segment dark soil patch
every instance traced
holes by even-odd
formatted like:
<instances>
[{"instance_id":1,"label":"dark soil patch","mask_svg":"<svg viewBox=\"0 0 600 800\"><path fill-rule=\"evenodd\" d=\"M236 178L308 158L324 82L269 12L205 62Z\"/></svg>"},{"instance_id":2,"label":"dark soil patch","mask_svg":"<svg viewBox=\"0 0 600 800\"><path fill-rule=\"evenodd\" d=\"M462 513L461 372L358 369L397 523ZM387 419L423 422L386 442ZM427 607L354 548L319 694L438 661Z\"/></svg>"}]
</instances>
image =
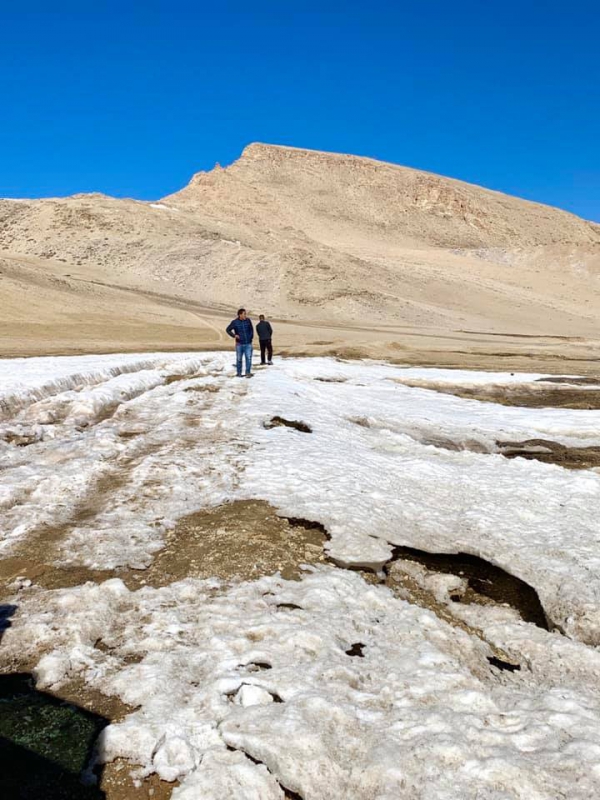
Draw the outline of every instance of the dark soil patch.
<instances>
[{"instance_id":1,"label":"dark soil patch","mask_svg":"<svg viewBox=\"0 0 600 800\"><path fill-rule=\"evenodd\" d=\"M557 383L551 386L539 382L523 385L502 385L492 384L474 387L442 384L406 379L391 379L396 382L409 387L426 389L463 398L512 406L534 408L566 408L587 410L600 409L600 389L577 388Z\"/></svg>"},{"instance_id":2,"label":"dark soil patch","mask_svg":"<svg viewBox=\"0 0 600 800\"><path fill-rule=\"evenodd\" d=\"M364 657L364 652L365 644L358 642L352 645L349 649L345 651L345 654L351 657Z\"/></svg>"},{"instance_id":3,"label":"dark soil patch","mask_svg":"<svg viewBox=\"0 0 600 800\"><path fill-rule=\"evenodd\" d=\"M165 382L166 385L170 385L170 384L184 380L190 380L201 377L204 377L204 375L192 374L174 374L166 377Z\"/></svg>"},{"instance_id":4,"label":"dark soil patch","mask_svg":"<svg viewBox=\"0 0 600 800\"><path fill-rule=\"evenodd\" d=\"M596 446L586 447L569 447L550 440L538 439L530 439L519 442L496 442L501 454L507 458L521 458L554 464L570 469L588 469L600 466L600 447Z\"/></svg>"},{"instance_id":5,"label":"dark soil patch","mask_svg":"<svg viewBox=\"0 0 600 800\"><path fill-rule=\"evenodd\" d=\"M594 377L582 377L554 376L549 377L536 379L536 382L577 385L588 386L600 386L600 378Z\"/></svg>"},{"instance_id":6,"label":"dark soil patch","mask_svg":"<svg viewBox=\"0 0 600 800\"><path fill-rule=\"evenodd\" d=\"M312 428L308 425L300 421L288 420L279 416L273 416L269 422L265 423L265 428L271 429L272 428L282 426L289 427L304 433L312 433Z\"/></svg>"},{"instance_id":7,"label":"dark soil patch","mask_svg":"<svg viewBox=\"0 0 600 800\"><path fill-rule=\"evenodd\" d=\"M186 392L201 392L216 393L220 391L220 386L213 384L202 384L202 385L186 387L184 390Z\"/></svg>"},{"instance_id":8,"label":"dark soil patch","mask_svg":"<svg viewBox=\"0 0 600 800\"><path fill-rule=\"evenodd\" d=\"M141 780L132 778L132 772L136 769L135 765L123 759L118 759L104 766L101 788L105 793L106 800L169 800L174 789L179 785L179 781L168 783L160 779L155 773Z\"/></svg>"},{"instance_id":9,"label":"dark soil patch","mask_svg":"<svg viewBox=\"0 0 600 800\"><path fill-rule=\"evenodd\" d=\"M326 536L323 526L316 522L278 516L274 508L264 501L252 500L233 502L199 512L179 520L175 528L167 534L166 546L155 555L153 562L146 570L138 571L129 570L119 575L131 589L143 585L162 586L187 577L205 578L216 577L226 580L250 580L277 572L287 579L299 579L303 572L299 565L311 563L325 563L327 559L323 551Z\"/></svg>"},{"instance_id":10,"label":"dark soil patch","mask_svg":"<svg viewBox=\"0 0 600 800\"><path fill-rule=\"evenodd\" d=\"M82 566L60 566L53 563L56 556L56 544L63 539L70 529L43 528L38 535L27 541L23 552L0 560L0 598L14 594L13 583L17 577L48 589L68 588L91 581L97 584L118 576L132 590L148 585L158 587L189 577L204 578L217 577L226 580L250 580L279 571L285 579L299 579L303 573L300 565L328 562L323 547L329 537L323 525L316 521L282 517L265 501L240 501L201 511L179 520L175 528L167 533L164 547L156 554L148 569L135 570L124 567L108 570L95 570ZM77 517L82 519L88 512Z\"/></svg>"},{"instance_id":11,"label":"dark soil patch","mask_svg":"<svg viewBox=\"0 0 600 800\"><path fill-rule=\"evenodd\" d=\"M491 600L495 603L508 605L518 611L524 621L533 623L546 630L550 630L547 619L536 590L524 581L485 560L473 555L463 553L453 554L444 554L430 553L409 547L395 546L392 558L385 568L387 574L392 563L399 559L417 562L431 571L459 576L467 581L468 588L464 595L455 595L452 599L456 602L466 602L485 603Z\"/></svg>"}]
</instances>

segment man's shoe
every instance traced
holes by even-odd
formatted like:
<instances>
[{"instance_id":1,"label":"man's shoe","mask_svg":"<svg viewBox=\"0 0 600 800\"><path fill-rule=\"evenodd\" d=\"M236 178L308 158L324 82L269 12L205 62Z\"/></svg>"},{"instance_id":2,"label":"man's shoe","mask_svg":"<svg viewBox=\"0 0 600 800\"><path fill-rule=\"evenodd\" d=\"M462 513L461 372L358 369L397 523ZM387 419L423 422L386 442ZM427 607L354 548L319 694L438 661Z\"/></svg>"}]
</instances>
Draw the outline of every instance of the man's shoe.
<instances>
[{"instance_id":1,"label":"man's shoe","mask_svg":"<svg viewBox=\"0 0 600 800\"><path fill-rule=\"evenodd\" d=\"M269 365L273 365L273 362L272 361L268 361L267 364Z\"/></svg>"},{"instance_id":2,"label":"man's shoe","mask_svg":"<svg viewBox=\"0 0 600 800\"><path fill-rule=\"evenodd\" d=\"M254 377L253 376L253 374L251 373L246 373L245 377L248 378Z\"/></svg>"},{"instance_id":3,"label":"man's shoe","mask_svg":"<svg viewBox=\"0 0 600 800\"><path fill-rule=\"evenodd\" d=\"M235 378L236 377L237 378L241 378L243 377L241 373L240 374L236 374Z\"/></svg>"}]
</instances>

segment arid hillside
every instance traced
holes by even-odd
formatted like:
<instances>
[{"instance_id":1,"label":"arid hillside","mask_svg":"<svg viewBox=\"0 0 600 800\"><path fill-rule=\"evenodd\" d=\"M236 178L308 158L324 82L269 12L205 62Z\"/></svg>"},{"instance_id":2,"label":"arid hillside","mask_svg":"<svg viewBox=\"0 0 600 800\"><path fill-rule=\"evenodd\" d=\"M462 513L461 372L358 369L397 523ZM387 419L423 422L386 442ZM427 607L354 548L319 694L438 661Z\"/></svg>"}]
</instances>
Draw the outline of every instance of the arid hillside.
<instances>
[{"instance_id":1,"label":"arid hillside","mask_svg":"<svg viewBox=\"0 0 600 800\"><path fill-rule=\"evenodd\" d=\"M467 330L535 336L595 337L600 309L600 227L566 212L435 175L363 158L253 143L232 166L196 174L185 189L154 203L91 194L55 199L0 202L0 295L5 313L0 329L0 344L6 353L14 336L39 338L42 334L52 341L60 328L62 340L78 335L96 349L111 341L149 346L185 346L213 328L194 313L203 308L220 320L239 304L282 320L303 324L384 330L388 326L447 334Z\"/></svg>"}]
</instances>

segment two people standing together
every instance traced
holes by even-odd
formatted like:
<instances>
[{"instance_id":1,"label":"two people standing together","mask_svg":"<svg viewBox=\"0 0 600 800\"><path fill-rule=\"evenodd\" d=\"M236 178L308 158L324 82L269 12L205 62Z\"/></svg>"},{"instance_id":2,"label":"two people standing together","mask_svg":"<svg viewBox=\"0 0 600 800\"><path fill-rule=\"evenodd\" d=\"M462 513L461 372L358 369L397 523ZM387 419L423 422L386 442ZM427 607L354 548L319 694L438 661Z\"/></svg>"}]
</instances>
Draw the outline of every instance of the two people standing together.
<instances>
[{"instance_id":1,"label":"two people standing together","mask_svg":"<svg viewBox=\"0 0 600 800\"><path fill-rule=\"evenodd\" d=\"M252 377L252 344L254 333L253 325L244 308L240 308L237 313L237 317L226 327L226 333L236 341L236 361L237 377L242 377L242 362L245 361L245 377ZM256 330L259 339L261 355L261 364L272 365L272 326L261 313ZM268 360L264 359L266 355Z\"/></svg>"}]
</instances>

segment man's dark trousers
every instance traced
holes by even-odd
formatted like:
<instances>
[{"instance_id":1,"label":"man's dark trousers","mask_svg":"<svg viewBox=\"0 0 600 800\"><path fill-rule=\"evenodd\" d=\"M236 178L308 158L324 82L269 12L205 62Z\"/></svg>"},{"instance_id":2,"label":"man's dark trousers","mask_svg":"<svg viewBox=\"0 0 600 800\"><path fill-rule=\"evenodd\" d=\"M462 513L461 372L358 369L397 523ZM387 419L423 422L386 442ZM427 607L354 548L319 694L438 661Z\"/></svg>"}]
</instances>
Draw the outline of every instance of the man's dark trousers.
<instances>
[{"instance_id":1,"label":"man's dark trousers","mask_svg":"<svg viewBox=\"0 0 600 800\"><path fill-rule=\"evenodd\" d=\"M261 364L266 364L265 357L266 352L268 357L267 359L269 362L272 361L273 351L271 338L267 339L260 339Z\"/></svg>"}]
</instances>

